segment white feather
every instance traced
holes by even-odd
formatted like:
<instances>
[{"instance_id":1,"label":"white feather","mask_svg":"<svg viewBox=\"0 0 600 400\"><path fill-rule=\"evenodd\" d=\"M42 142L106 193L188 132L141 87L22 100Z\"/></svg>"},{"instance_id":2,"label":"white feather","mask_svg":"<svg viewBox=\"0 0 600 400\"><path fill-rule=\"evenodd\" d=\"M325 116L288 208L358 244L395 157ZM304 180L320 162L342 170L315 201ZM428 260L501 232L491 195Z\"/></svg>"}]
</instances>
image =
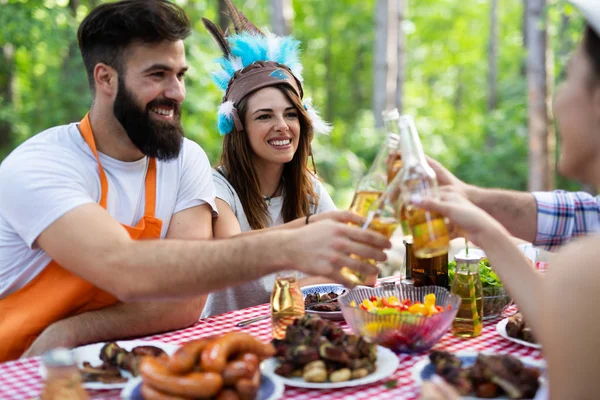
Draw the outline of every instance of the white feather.
<instances>
[{"instance_id":1,"label":"white feather","mask_svg":"<svg viewBox=\"0 0 600 400\"><path fill-rule=\"evenodd\" d=\"M232 116L233 112L234 104L233 102L229 100L219 105L218 110L218 114L224 115L224 116L228 117Z\"/></svg>"},{"instance_id":2,"label":"white feather","mask_svg":"<svg viewBox=\"0 0 600 400\"><path fill-rule=\"evenodd\" d=\"M270 32L266 32L267 46L267 59L270 60L276 60L276 58L280 50L281 38L277 36Z\"/></svg>"},{"instance_id":3,"label":"white feather","mask_svg":"<svg viewBox=\"0 0 600 400\"><path fill-rule=\"evenodd\" d=\"M234 57L230 57L229 61L230 59L231 64L235 70L235 71L239 71L240 70L244 67L241 58L237 56Z\"/></svg>"},{"instance_id":4,"label":"white feather","mask_svg":"<svg viewBox=\"0 0 600 400\"><path fill-rule=\"evenodd\" d=\"M331 124L323 120L320 116L315 108L313 107L311 98L306 98L303 102L306 109L308 115L312 122L313 127L313 131L317 134L328 134L332 131L333 127Z\"/></svg>"},{"instance_id":5,"label":"white feather","mask_svg":"<svg viewBox=\"0 0 600 400\"><path fill-rule=\"evenodd\" d=\"M215 77L219 79L220 80L228 81L231 77L231 75L225 71L223 70L221 70L214 73Z\"/></svg>"}]
</instances>

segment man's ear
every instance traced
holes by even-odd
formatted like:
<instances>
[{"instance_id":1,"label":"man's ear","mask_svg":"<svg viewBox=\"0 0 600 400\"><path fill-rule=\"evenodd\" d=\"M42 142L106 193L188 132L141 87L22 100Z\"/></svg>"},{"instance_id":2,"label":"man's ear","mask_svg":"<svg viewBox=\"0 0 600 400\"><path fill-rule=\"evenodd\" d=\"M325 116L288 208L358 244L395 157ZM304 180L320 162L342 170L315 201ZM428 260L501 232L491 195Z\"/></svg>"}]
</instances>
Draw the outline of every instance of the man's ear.
<instances>
[{"instance_id":1,"label":"man's ear","mask_svg":"<svg viewBox=\"0 0 600 400\"><path fill-rule=\"evenodd\" d=\"M106 96L112 98L116 95L118 88L118 72L113 68L103 63L97 63L94 69L94 78L96 90L96 93L105 95Z\"/></svg>"}]
</instances>

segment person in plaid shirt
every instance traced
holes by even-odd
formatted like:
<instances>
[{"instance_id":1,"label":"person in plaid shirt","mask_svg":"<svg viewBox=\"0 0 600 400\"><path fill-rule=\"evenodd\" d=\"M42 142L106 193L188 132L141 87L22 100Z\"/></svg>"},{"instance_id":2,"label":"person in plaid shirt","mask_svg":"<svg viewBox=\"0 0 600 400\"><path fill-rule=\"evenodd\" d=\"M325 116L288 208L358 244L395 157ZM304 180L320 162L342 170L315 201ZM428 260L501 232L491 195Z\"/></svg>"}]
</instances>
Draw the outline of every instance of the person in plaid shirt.
<instances>
[{"instance_id":1,"label":"person in plaid shirt","mask_svg":"<svg viewBox=\"0 0 600 400\"><path fill-rule=\"evenodd\" d=\"M585 192L570 192L559 190L548 192L535 192L531 193L500 189L481 188L463 182L435 160L428 158L429 163L437 175L441 192L452 191L457 191L498 220L514 236L532 243L547 250L552 251L569 242L571 238L593 233L600 232L600 196L595 197Z\"/></svg>"},{"instance_id":2,"label":"person in plaid shirt","mask_svg":"<svg viewBox=\"0 0 600 400\"><path fill-rule=\"evenodd\" d=\"M568 192L560 190L550 192L533 192L537 208L537 231L536 238L534 243L547 249L552 250L566 243L571 238L600 231L600 196L593 196L585 192Z\"/></svg>"}]
</instances>

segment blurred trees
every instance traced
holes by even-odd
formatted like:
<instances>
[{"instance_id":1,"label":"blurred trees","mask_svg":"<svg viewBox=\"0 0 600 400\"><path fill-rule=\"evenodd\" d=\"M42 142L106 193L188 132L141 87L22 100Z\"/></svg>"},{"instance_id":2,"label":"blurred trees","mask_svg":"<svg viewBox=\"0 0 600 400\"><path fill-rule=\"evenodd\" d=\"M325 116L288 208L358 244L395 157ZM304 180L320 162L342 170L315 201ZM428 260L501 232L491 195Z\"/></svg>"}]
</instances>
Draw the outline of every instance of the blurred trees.
<instances>
[{"instance_id":1,"label":"blurred trees","mask_svg":"<svg viewBox=\"0 0 600 400\"><path fill-rule=\"evenodd\" d=\"M539 28L539 24L528 27L523 0L383 0L379 1L399 3L402 7L393 18L402 18L403 22L397 26L398 46L404 49L395 65L404 67L401 101L395 93L392 101L402 105L403 111L414 115L427 152L447 165L461 178L478 185L528 189L528 109L527 52L523 43L533 40L526 36ZM336 127L330 135L316 138L313 145L319 172L340 208L348 205L356 182L374 156L383 135L375 129L373 96L375 92L375 43L377 0L296 0L234 0L257 26L272 29L273 4L292 11L289 28L302 43L302 59L304 66L305 93ZM76 41L76 27L93 6L105 0L0 0L0 159L19 143L34 134L52 126L79 120L89 107L91 98ZM216 108L223 96L211 81L210 74L217 67L213 60L219 56L218 49L201 24L203 15L220 24L219 0L175 0L187 11L195 30L186 43L188 62L192 68L186 78L187 94L182 117L187 136L200 143L214 163L220 155L221 139L216 131ZM563 0L550 0L541 12L546 24L548 56L548 94L561 78L568 54L580 38L582 25L580 16ZM575 184L558 177L557 186L574 189ZM489 107L492 79L495 83L495 107Z\"/></svg>"}]
</instances>

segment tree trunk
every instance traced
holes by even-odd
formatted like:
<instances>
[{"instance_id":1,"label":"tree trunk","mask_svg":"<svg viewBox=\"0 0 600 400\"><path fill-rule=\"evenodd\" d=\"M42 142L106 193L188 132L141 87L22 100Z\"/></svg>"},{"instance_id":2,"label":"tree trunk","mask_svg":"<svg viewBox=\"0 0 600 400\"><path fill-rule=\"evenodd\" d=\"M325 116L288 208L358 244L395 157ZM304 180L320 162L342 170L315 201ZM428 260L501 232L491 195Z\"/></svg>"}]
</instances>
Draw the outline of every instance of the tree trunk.
<instances>
[{"instance_id":1,"label":"tree trunk","mask_svg":"<svg viewBox=\"0 0 600 400\"><path fill-rule=\"evenodd\" d=\"M335 106L335 92L336 88L335 75L332 50L333 36L334 35L331 22L331 18L324 18L323 29L326 35L325 40L326 38L325 56L324 61L326 69L325 83L327 96L326 104L325 119L327 121L333 121L335 113L334 104ZM325 4L325 15L329 16L333 15L335 8L335 2L331 1L327 1Z\"/></svg>"},{"instance_id":2,"label":"tree trunk","mask_svg":"<svg viewBox=\"0 0 600 400\"><path fill-rule=\"evenodd\" d=\"M487 104L488 114L491 114L497 107L497 65L496 61L498 56L498 31L497 0L490 0L490 28L488 46L488 100ZM495 133L489 129L486 134L485 143L487 149L490 150L495 147L496 142Z\"/></svg>"},{"instance_id":3,"label":"tree trunk","mask_svg":"<svg viewBox=\"0 0 600 400\"><path fill-rule=\"evenodd\" d=\"M291 25L293 18L293 11L292 0L271 0L272 8L272 25L273 33L282 36L289 35L291 31Z\"/></svg>"},{"instance_id":4,"label":"tree trunk","mask_svg":"<svg viewBox=\"0 0 600 400\"><path fill-rule=\"evenodd\" d=\"M488 78L488 112L495 110L497 106L497 67L496 62L498 54L498 41L497 8L497 0L491 0L490 9L490 32L488 54L489 71Z\"/></svg>"},{"instance_id":5,"label":"tree trunk","mask_svg":"<svg viewBox=\"0 0 600 400\"><path fill-rule=\"evenodd\" d=\"M528 44L528 18L527 14L528 4L528 0L523 0L523 6L522 21L521 28L522 32L523 48L525 49L525 53L527 52ZM527 61L526 59L521 62L521 75L526 78L527 72Z\"/></svg>"},{"instance_id":6,"label":"tree trunk","mask_svg":"<svg viewBox=\"0 0 600 400\"><path fill-rule=\"evenodd\" d=\"M529 191L544 190L549 190L553 187L554 155L553 147L554 143L554 137L551 130L550 100L548 95L547 42L547 23L544 11L546 0L528 0L527 15L527 70L528 92L528 117L529 139Z\"/></svg>"},{"instance_id":7,"label":"tree trunk","mask_svg":"<svg viewBox=\"0 0 600 400\"><path fill-rule=\"evenodd\" d=\"M0 106L4 109L11 109L14 99L14 67L14 47L8 43L1 47L0 48ZM10 150L10 145L12 142L12 127L9 121L0 120L0 160L2 159L3 155Z\"/></svg>"},{"instance_id":8,"label":"tree trunk","mask_svg":"<svg viewBox=\"0 0 600 400\"><path fill-rule=\"evenodd\" d=\"M401 0L378 0L376 11L376 29L374 63L373 110L375 119L376 127L383 127L382 112L386 109L397 107L399 95L397 87L403 71L399 71L398 63L401 59L399 53L399 38L400 26L399 24Z\"/></svg>"},{"instance_id":9,"label":"tree trunk","mask_svg":"<svg viewBox=\"0 0 600 400\"><path fill-rule=\"evenodd\" d=\"M71 10L74 16L75 15L76 15L77 8L78 8L80 4L80 0L70 0L68 5Z\"/></svg>"},{"instance_id":10,"label":"tree trunk","mask_svg":"<svg viewBox=\"0 0 600 400\"><path fill-rule=\"evenodd\" d=\"M404 31L402 27L406 10L406 0L397 0L396 20L395 23L398 27L397 34L396 67L397 71L396 78L395 105L401 115L403 112L403 85L405 78L405 60L406 56L405 49L405 38Z\"/></svg>"},{"instance_id":11,"label":"tree trunk","mask_svg":"<svg viewBox=\"0 0 600 400\"><path fill-rule=\"evenodd\" d=\"M374 64L373 71L374 75L373 86L373 110L375 121L375 125L379 128L383 127L382 111L384 110L386 103L387 63L386 51L387 49L387 24L388 20L387 15L387 0L377 0L375 18L375 29Z\"/></svg>"},{"instance_id":12,"label":"tree trunk","mask_svg":"<svg viewBox=\"0 0 600 400\"><path fill-rule=\"evenodd\" d=\"M398 24L398 16L397 12L399 0L388 0L386 12L387 18L386 49L386 81L385 88L386 96L385 109L395 108L395 99L398 74L397 62L398 60L398 34L400 26Z\"/></svg>"}]
</instances>

